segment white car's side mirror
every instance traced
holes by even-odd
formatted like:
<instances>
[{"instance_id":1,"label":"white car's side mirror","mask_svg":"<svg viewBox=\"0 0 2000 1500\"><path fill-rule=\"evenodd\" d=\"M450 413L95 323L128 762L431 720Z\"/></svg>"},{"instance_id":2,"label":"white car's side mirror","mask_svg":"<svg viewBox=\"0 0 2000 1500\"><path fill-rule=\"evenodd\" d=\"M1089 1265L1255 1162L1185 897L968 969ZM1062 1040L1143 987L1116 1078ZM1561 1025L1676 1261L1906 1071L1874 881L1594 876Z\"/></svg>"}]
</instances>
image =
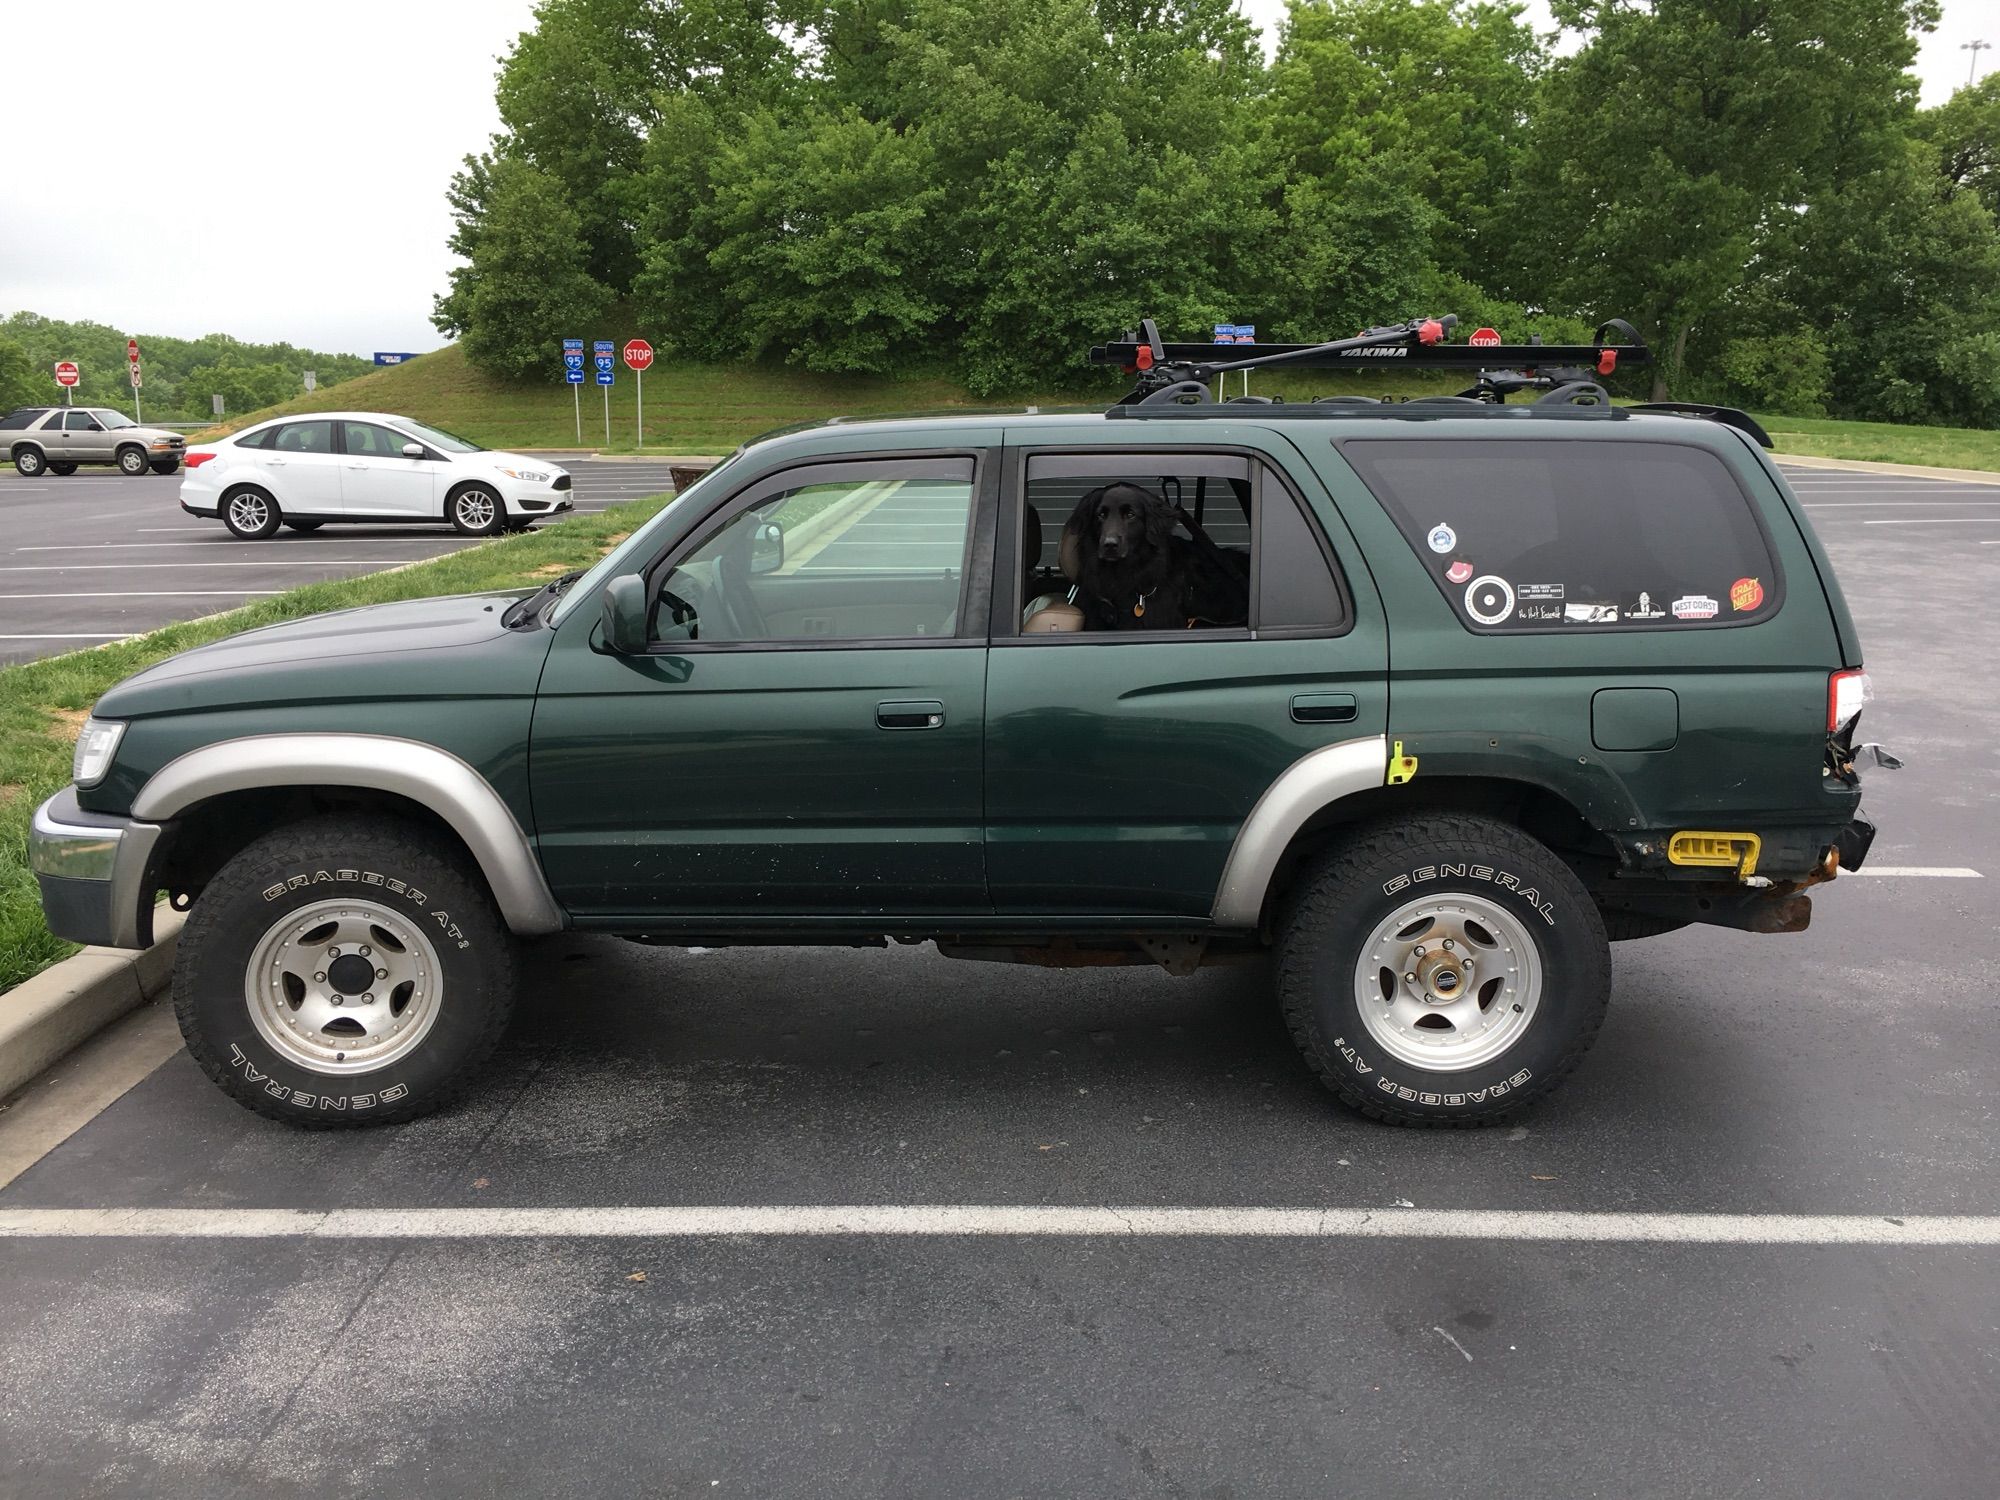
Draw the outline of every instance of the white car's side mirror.
<instances>
[{"instance_id":1,"label":"white car's side mirror","mask_svg":"<svg viewBox=\"0 0 2000 1500\"><path fill-rule=\"evenodd\" d=\"M406 458L417 459L424 457L426 451L421 443L414 442L406 442L402 447L401 452Z\"/></svg>"}]
</instances>

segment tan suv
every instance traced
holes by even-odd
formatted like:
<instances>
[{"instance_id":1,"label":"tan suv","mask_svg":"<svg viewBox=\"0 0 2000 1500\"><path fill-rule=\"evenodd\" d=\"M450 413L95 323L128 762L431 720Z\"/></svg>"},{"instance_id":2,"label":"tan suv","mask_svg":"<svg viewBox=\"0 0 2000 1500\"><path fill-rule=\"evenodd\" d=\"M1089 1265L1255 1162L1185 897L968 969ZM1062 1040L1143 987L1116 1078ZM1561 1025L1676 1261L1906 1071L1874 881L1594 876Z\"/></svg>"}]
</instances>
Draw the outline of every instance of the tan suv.
<instances>
[{"instance_id":1,"label":"tan suv","mask_svg":"<svg viewBox=\"0 0 2000 1500\"><path fill-rule=\"evenodd\" d=\"M173 474L180 468L186 440L176 432L140 425L113 408L59 407L21 408L0 419L0 440L19 473L32 478L46 471L60 476L72 474L80 464L115 465L126 475Z\"/></svg>"}]
</instances>

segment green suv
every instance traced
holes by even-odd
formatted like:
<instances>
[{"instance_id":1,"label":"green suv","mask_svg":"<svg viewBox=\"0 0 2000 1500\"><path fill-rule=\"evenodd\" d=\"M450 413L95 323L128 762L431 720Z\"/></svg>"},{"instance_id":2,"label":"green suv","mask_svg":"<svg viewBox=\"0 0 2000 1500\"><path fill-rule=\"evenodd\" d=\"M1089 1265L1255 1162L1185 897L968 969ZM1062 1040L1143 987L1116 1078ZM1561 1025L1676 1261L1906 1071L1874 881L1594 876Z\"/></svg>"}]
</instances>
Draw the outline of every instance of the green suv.
<instances>
[{"instance_id":1,"label":"green suv","mask_svg":"<svg viewBox=\"0 0 2000 1500\"><path fill-rule=\"evenodd\" d=\"M1052 965L1157 964L1172 974L1268 957L1280 1005L1307 1061L1337 1096L1376 1119L1433 1126L1492 1122L1552 1089L1579 1063L1606 1013L1611 943L1701 922L1774 933L1806 926L1810 884L1862 863L1874 831L1860 815L1861 646L1827 558L1783 477L1728 412L1623 410L1569 381L1526 407L1489 399L1289 403L1204 400L1214 367L1146 358L1138 391L1107 413L989 415L831 423L750 444L683 493L588 572L525 594L427 599L327 615L237 635L149 668L106 694L77 744L75 783L36 812L32 852L51 928L79 942L146 945L159 892L189 913L173 989L189 1050L219 1086L256 1111L305 1126L408 1120L463 1092L510 1017L518 941L574 929L675 945L871 945L932 940L946 956ZM1157 552L1235 598L1193 611L1159 583L1117 594Z\"/></svg>"}]
</instances>

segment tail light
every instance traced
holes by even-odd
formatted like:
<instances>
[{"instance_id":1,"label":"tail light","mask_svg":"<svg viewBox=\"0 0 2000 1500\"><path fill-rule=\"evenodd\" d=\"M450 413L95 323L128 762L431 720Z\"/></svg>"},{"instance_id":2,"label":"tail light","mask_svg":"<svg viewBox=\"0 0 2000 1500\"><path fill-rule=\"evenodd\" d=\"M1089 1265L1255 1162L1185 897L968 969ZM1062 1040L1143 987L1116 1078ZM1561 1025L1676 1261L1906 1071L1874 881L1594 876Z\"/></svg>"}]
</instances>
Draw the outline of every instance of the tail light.
<instances>
[{"instance_id":1,"label":"tail light","mask_svg":"<svg viewBox=\"0 0 2000 1500\"><path fill-rule=\"evenodd\" d=\"M189 451L184 454L183 459L185 467L192 470L219 456L211 451Z\"/></svg>"},{"instance_id":2,"label":"tail light","mask_svg":"<svg viewBox=\"0 0 2000 1500\"><path fill-rule=\"evenodd\" d=\"M1857 668L1835 672L1829 677L1827 730L1829 734L1837 735L1851 726L1872 693L1870 680L1865 671Z\"/></svg>"}]
</instances>

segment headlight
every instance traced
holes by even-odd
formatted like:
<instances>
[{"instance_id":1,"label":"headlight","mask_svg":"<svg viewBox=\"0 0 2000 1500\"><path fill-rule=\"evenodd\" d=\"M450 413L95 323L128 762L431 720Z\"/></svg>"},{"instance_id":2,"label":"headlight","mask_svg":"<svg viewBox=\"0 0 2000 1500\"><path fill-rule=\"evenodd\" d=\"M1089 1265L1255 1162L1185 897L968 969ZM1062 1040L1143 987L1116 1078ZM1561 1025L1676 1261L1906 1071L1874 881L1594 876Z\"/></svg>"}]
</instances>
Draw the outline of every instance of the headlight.
<instances>
[{"instance_id":1,"label":"headlight","mask_svg":"<svg viewBox=\"0 0 2000 1500\"><path fill-rule=\"evenodd\" d=\"M548 481L550 474L541 471L523 470L501 467L498 471L508 476L522 481L539 483Z\"/></svg>"},{"instance_id":2,"label":"headlight","mask_svg":"<svg viewBox=\"0 0 2000 1500\"><path fill-rule=\"evenodd\" d=\"M73 780L78 787L90 787L100 782L109 770L126 726L125 721L100 721L90 717L85 723L77 739L73 763Z\"/></svg>"}]
</instances>

